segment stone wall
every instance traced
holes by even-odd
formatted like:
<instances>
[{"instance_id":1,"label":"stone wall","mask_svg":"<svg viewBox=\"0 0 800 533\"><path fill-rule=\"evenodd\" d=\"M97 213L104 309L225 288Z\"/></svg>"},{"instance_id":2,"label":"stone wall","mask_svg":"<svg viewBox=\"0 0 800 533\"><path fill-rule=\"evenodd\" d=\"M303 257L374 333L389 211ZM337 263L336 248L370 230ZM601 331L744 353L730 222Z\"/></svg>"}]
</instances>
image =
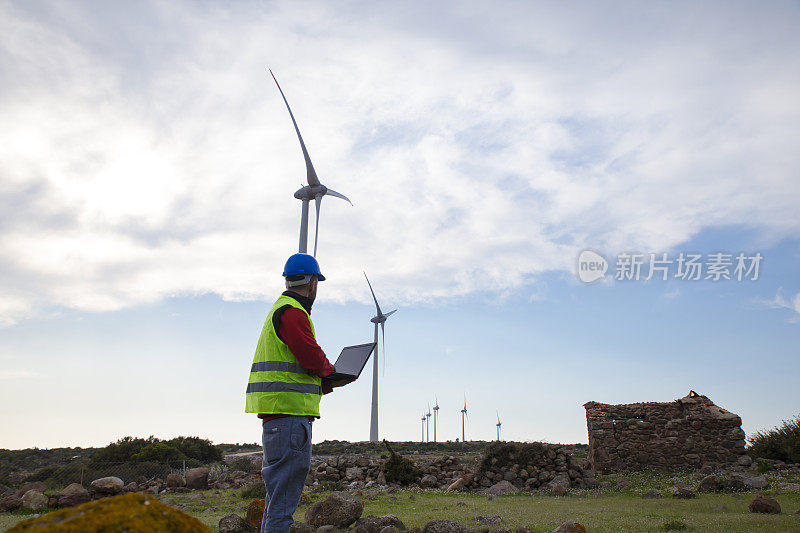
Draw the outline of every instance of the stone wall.
<instances>
[{"instance_id":1,"label":"stone wall","mask_svg":"<svg viewBox=\"0 0 800 533\"><path fill-rule=\"evenodd\" d=\"M688 396L666 403L641 403L614 405L591 402L584 404L586 411L589 442L589 459L595 470L601 472L631 470L668 470L700 468L704 465L723 467L735 464L738 458L745 453L745 435L741 427L741 418L717 406L705 396L690 391Z\"/></svg>"}]
</instances>

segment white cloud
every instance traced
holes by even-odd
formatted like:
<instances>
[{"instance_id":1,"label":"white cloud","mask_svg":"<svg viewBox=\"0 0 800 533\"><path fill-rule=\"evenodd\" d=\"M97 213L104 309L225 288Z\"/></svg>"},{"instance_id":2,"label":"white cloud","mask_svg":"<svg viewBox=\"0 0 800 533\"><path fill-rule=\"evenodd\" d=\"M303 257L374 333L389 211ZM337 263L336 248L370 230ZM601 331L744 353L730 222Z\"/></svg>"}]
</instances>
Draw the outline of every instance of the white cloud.
<instances>
[{"instance_id":1,"label":"white cloud","mask_svg":"<svg viewBox=\"0 0 800 533\"><path fill-rule=\"evenodd\" d=\"M764 303L770 307L788 309L794 313L789 320L791 322L796 322L800 321L800 291L790 300L786 299L783 294L783 288L780 286L774 298L762 303Z\"/></svg>"},{"instance_id":2,"label":"white cloud","mask_svg":"<svg viewBox=\"0 0 800 533\"><path fill-rule=\"evenodd\" d=\"M105 311L178 294L218 293L230 299L263 297L281 288L276 274L296 245L300 203L291 197L306 173L289 117L266 69L272 66L285 90L322 182L354 200L355 209L332 197L323 202L319 257L329 281L321 298L368 301L360 273L363 268L377 280L385 297L399 303L491 291L506 295L546 270L572 271L581 248L668 250L710 225L743 224L784 236L799 231L796 132L800 123L800 76L796 11L790 3L759 7L692 4L610 10L597 6L460 4L456 7L403 4L403 8L353 4L345 12L325 4L241 3L225 6L172 2L128 6L3 4L0 8L0 255L0 320L7 324L56 306Z\"/></svg>"}]
</instances>

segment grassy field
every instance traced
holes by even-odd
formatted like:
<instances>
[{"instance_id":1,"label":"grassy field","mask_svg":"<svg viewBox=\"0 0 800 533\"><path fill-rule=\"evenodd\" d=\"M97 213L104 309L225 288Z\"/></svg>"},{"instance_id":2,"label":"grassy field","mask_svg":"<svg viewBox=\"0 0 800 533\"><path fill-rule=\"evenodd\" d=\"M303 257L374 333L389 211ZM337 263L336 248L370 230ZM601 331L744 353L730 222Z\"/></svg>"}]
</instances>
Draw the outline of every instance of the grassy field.
<instances>
[{"instance_id":1,"label":"grassy field","mask_svg":"<svg viewBox=\"0 0 800 533\"><path fill-rule=\"evenodd\" d=\"M800 494L772 494L780 503L783 512L779 515L765 515L750 513L747 508L752 494L702 494L691 500L676 500L666 496L659 500L643 500L639 488L624 491L613 490L602 492L583 491L561 497L532 494L508 495L491 499L482 495L433 491L406 491L371 493L367 492L363 495L365 506L364 515L396 514L408 527L421 527L431 520L439 518L452 519L470 527L494 529L506 527L512 530L519 526L527 526L537 532L549 531L565 520L574 520L584 524L589 532L651 532L680 530L710 532L800 532L800 515L794 513L800 509ZM187 511L216 531L219 519L233 511L243 516L249 502L241 498L235 490L169 495L172 505L187 505ZM0 514L0 530L4 531L25 518L24 514ZM295 519L302 521L307 505L298 508ZM477 517L499 517L500 521L482 523ZM323 499L328 493L311 494L313 502Z\"/></svg>"}]
</instances>

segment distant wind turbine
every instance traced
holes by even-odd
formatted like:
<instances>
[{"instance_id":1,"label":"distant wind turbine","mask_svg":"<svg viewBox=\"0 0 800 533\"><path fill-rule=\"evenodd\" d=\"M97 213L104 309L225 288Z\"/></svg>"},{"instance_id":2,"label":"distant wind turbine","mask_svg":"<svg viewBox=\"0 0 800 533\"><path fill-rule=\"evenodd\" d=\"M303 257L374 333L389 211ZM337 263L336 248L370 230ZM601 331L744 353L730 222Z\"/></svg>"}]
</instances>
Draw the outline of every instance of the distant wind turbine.
<instances>
[{"instance_id":1,"label":"distant wind turbine","mask_svg":"<svg viewBox=\"0 0 800 533\"><path fill-rule=\"evenodd\" d=\"M465 435L465 418L467 414L467 407L466 398L465 396L464 407L461 411L462 415L462 442L466 442Z\"/></svg>"},{"instance_id":2,"label":"distant wind turbine","mask_svg":"<svg viewBox=\"0 0 800 533\"><path fill-rule=\"evenodd\" d=\"M501 426L501 422L499 418L499 413L496 412L497 416L497 422L496 426L497 428L497 439L499 442L500 438Z\"/></svg>"},{"instance_id":3,"label":"distant wind turbine","mask_svg":"<svg viewBox=\"0 0 800 533\"><path fill-rule=\"evenodd\" d=\"M434 443L437 442L437 417L439 408L438 403L438 398L435 397L435 406L433 407L434 415Z\"/></svg>"},{"instance_id":4,"label":"distant wind turbine","mask_svg":"<svg viewBox=\"0 0 800 533\"><path fill-rule=\"evenodd\" d=\"M351 201L345 196L321 184L318 178L299 130L298 126L284 94L274 75L270 69L271 74L282 96L288 110L299 140L306 164L308 185L303 186L294 193L294 197L302 201L301 222L300 230L299 253L307 253L309 202L314 198L316 213L316 220L314 250L313 256L316 256L318 240L319 221L321 201L324 195L329 195L343 199L352 205Z\"/></svg>"},{"instance_id":5,"label":"distant wind turbine","mask_svg":"<svg viewBox=\"0 0 800 533\"><path fill-rule=\"evenodd\" d=\"M421 419L422 423L422 438L421 442L425 443L425 427L426 417L424 413Z\"/></svg>"},{"instance_id":6,"label":"distant wind turbine","mask_svg":"<svg viewBox=\"0 0 800 533\"><path fill-rule=\"evenodd\" d=\"M430 427L429 422L430 424L431 413L430 406L428 403L428 408L426 416L427 420L427 424L426 428L428 437L428 441L430 441Z\"/></svg>"},{"instance_id":7,"label":"distant wind turbine","mask_svg":"<svg viewBox=\"0 0 800 533\"><path fill-rule=\"evenodd\" d=\"M385 362L385 332L384 325L389 316L395 313L396 309L384 314L381 310L366 273L364 274L376 305L377 315L370 320L375 324L374 338L376 345L375 355L373 357L373 375L372 398L371 414L370 435L370 442L376 442L379 440L378 435L378 351L377 347L378 339L378 326L380 325L383 343L384 364Z\"/></svg>"}]
</instances>

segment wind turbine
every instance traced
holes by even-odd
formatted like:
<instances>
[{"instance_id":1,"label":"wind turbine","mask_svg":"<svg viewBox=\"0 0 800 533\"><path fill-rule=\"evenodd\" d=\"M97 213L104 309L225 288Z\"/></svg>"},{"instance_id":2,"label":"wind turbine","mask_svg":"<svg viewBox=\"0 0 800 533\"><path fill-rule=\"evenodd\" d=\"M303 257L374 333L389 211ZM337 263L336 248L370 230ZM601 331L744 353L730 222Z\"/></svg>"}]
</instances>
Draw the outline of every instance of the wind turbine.
<instances>
[{"instance_id":1,"label":"wind turbine","mask_svg":"<svg viewBox=\"0 0 800 533\"><path fill-rule=\"evenodd\" d=\"M434 414L434 443L437 442L437 417L439 408L438 403L438 398L435 397L436 400L435 405L433 408Z\"/></svg>"},{"instance_id":2,"label":"wind turbine","mask_svg":"<svg viewBox=\"0 0 800 533\"><path fill-rule=\"evenodd\" d=\"M425 442L425 425L426 417L424 413L421 419L422 423L422 438L421 442Z\"/></svg>"},{"instance_id":3,"label":"wind turbine","mask_svg":"<svg viewBox=\"0 0 800 533\"><path fill-rule=\"evenodd\" d=\"M497 438L498 442L500 440L501 422L499 418L499 413L496 412L497 416L497 425L496 423L497 431Z\"/></svg>"},{"instance_id":4,"label":"wind turbine","mask_svg":"<svg viewBox=\"0 0 800 533\"><path fill-rule=\"evenodd\" d=\"M329 195L343 199L354 205L347 197L321 184L318 178L299 130L298 126L284 94L274 75L270 69L271 74L282 96L295 128L299 140L306 164L308 185L303 186L294 193L294 197L302 201L301 222L300 230L299 253L307 253L309 202L314 198L316 211L316 220L314 250L313 256L316 256L318 240L319 219L321 202L323 195Z\"/></svg>"},{"instance_id":5,"label":"wind turbine","mask_svg":"<svg viewBox=\"0 0 800 533\"><path fill-rule=\"evenodd\" d=\"M430 406L428 403L428 411L426 415L427 420L427 424L426 428L427 428L428 441L430 441L430 429L429 424L431 416L431 413Z\"/></svg>"},{"instance_id":6,"label":"wind turbine","mask_svg":"<svg viewBox=\"0 0 800 533\"><path fill-rule=\"evenodd\" d=\"M376 298L366 273L364 274L376 305L377 315L370 320L375 324L375 328L374 337L376 345L376 350L373 359L373 375L372 398L371 414L370 437L370 442L377 442L378 440L378 352L377 348L378 338L378 325L380 325L383 343L384 362L385 360L385 332L384 325L389 316L390 316L398 310L396 309L385 314L382 312Z\"/></svg>"},{"instance_id":7,"label":"wind turbine","mask_svg":"<svg viewBox=\"0 0 800 533\"><path fill-rule=\"evenodd\" d=\"M462 442L466 442L465 437L465 418L467 414L467 409L466 396L465 398L464 407L461 411L462 415Z\"/></svg>"}]
</instances>

